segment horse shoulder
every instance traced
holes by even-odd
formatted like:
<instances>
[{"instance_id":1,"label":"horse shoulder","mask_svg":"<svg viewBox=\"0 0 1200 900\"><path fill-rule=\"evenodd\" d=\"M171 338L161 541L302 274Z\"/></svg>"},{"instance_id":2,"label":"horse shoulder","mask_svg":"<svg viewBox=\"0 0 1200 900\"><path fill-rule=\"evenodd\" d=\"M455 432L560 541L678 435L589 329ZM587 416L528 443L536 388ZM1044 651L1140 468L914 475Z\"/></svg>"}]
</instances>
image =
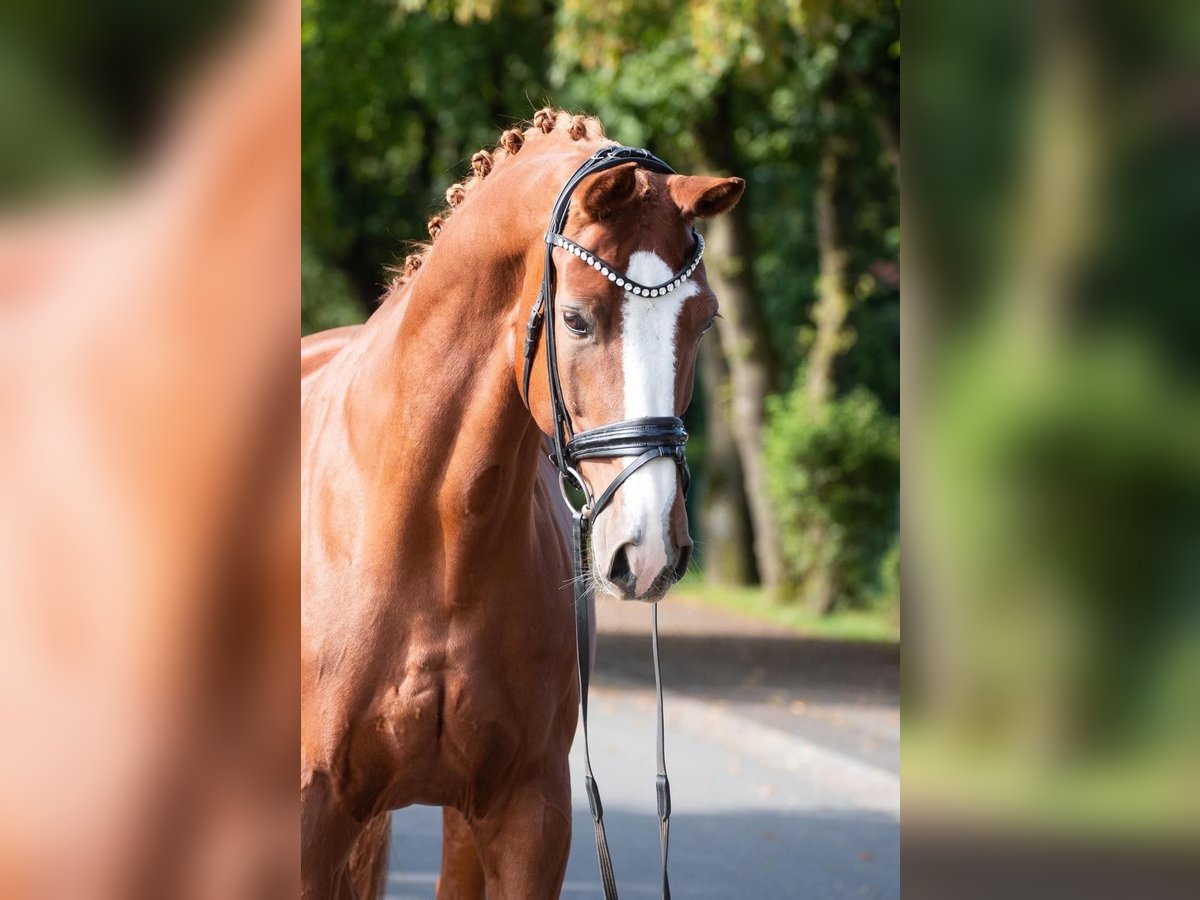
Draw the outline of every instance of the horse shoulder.
<instances>
[{"instance_id":1,"label":"horse shoulder","mask_svg":"<svg viewBox=\"0 0 1200 900\"><path fill-rule=\"evenodd\" d=\"M300 372L302 397L306 389L325 367L359 332L361 325L352 325L330 329L305 336L301 339L300 356Z\"/></svg>"}]
</instances>

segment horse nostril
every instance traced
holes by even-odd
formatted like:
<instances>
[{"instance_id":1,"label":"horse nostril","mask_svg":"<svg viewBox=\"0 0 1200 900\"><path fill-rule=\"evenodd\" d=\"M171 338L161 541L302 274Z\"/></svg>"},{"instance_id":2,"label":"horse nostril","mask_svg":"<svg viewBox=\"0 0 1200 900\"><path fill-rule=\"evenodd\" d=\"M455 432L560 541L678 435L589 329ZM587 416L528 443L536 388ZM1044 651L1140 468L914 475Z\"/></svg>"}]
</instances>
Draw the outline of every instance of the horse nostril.
<instances>
[{"instance_id":1,"label":"horse nostril","mask_svg":"<svg viewBox=\"0 0 1200 900\"><path fill-rule=\"evenodd\" d=\"M674 570L674 581L677 582L682 579L688 570L693 545L690 542L679 549L677 560Z\"/></svg>"},{"instance_id":2,"label":"horse nostril","mask_svg":"<svg viewBox=\"0 0 1200 900\"><path fill-rule=\"evenodd\" d=\"M635 590L636 579L630 568L627 552L628 544L621 546L614 555L609 572L609 581L616 586L631 594Z\"/></svg>"}]
</instances>

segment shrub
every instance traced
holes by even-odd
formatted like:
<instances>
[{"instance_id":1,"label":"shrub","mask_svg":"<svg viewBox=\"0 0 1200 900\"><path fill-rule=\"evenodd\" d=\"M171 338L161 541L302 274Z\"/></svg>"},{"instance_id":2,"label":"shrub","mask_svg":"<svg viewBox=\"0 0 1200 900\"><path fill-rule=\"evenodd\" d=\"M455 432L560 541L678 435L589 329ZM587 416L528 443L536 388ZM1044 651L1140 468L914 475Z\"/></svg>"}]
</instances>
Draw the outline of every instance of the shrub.
<instances>
[{"instance_id":1,"label":"shrub","mask_svg":"<svg viewBox=\"0 0 1200 900\"><path fill-rule=\"evenodd\" d=\"M871 595L869 605L874 609L886 612L890 621L898 627L900 623L901 577L900 572L900 540L898 530L894 535L891 545L884 555L879 566L878 583Z\"/></svg>"},{"instance_id":2,"label":"shrub","mask_svg":"<svg viewBox=\"0 0 1200 900\"><path fill-rule=\"evenodd\" d=\"M802 378L788 394L771 399L764 441L769 473L769 487L780 526L781 544L788 577L787 594L799 594L810 609L824 614L837 606L865 606L878 579L881 562L898 528L899 474L899 436L897 422L885 414L872 394L860 388L838 400L814 402L806 393Z\"/></svg>"}]
</instances>

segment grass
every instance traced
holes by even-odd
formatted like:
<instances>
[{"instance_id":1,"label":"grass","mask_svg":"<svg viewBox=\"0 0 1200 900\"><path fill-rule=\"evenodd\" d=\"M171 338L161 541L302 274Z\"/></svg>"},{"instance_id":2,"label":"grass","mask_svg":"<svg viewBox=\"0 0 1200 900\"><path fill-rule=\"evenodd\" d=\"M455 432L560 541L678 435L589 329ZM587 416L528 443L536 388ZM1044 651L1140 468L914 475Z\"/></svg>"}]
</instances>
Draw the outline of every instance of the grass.
<instances>
[{"instance_id":1,"label":"grass","mask_svg":"<svg viewBox=\"0 0 1200 900\"><path fill-rule=\"evenodd\" d=\"M761 588L756 586L734 587L708 585L693 571L680 582L677 589L679 593L710 607L773 623L807 636L877 643L894 643L900 640L899 624L893 612L880 610L839 610L825 616L819 616L797 605L779 603L770 599Z\"/></svg>"}]
</instances>

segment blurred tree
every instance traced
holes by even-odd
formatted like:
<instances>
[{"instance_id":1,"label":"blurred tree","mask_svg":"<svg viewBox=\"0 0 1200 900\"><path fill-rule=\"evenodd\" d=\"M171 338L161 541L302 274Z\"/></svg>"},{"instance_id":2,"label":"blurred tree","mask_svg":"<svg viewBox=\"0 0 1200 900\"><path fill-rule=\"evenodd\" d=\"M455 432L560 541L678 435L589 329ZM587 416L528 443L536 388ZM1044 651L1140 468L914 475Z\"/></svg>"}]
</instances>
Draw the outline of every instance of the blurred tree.
<instances>
[{"instance_id":1,"label":"blurred tree","mask_svg":"<svg viewBox=\"0 0 1200 900\"><path fill-rule=\"evenodd\" d=\"M517 2L495 9L479 2L465 14L456 4L362 0L353 3L304 0L302 32L303 92L302 208L304 237L315 254L349 278L365 314L369 312L384 280L384 266L404 254L404 242L425 237L425 218L442 203L442 190L465 170L474 150L494 144L502 126L532 109L543 93L552 22L540 4Z\"/></svg>"},{"instance_id":2,"label":"blurred tree","mask_svg":"<svg viewBox=\"0 0 1200 900\"><path fill-rule=\"evenodd\" d=\"M764 584L772 590L782 583L783 570L776 516L768 497L766 465L761 446L766 398L778 388L780 377L778 358L771 341L755 270L751 262L757 256L748 205L740 206L707 226L713 256L708 268L714 290L721 299L722 317L716 329L727 361L731 391L728 420L739 458L744 490L753 525L753 544L758 571ZM704 167L727 173L744 172L747 168L734 138L736 129L731 92L723 85L708 112L696 123L707 149L700 152Z\"/></svg>"},{"instance_id":3,"label":"blurred tree","mask_svg":"<svg viewBox=\"0 0 1200 900\"><path fill-rule=\"evenodd\" d=\"M709 273L722 302L723 317L718 326L732 390L728 422L738 453L753 525L757 568L768 589L784 586L785 572L777 514L770 497L763 443L767 398L782 386L798 360L792 337L801 323L799 312L811 304L813 326L803 333L810 393L818 402L831 399L838 384L837 360L853 345L855 334L847 327L856 301L878 293L895 295L895 280L872 278L869 268L898 257L898 211L895 167L898 162L899 22L895 3L888 0L804 3L707 0L689 4L646 2L631 16L624 0L564 0L558 15L553 80L568 97L599 112L613 136L632 143L653 143L691 166L748 176L751 188L739 209L707 226L712 255ZM800 235L786 223L797 211L780 202L789 195L760 189L783 181L777 173L800 166L816 171L816 177L796 180L810 190L790 196L814 212ZM884 204L868 199L878 190L880 169L888 173ZM883 390L898 408L898 377ZM723 415L709 416L709 429L724 427ZM705 474L718 486L721 474L710 468ZM782 235L800 239L789 245L772 239ZM727 499L709 507L718 511L734 504Z\"/></svg>"},{"instance_id":4,"label":"blurred tree","mask_svg":"<svg viewBox=\"0 0 1200 900\"><path fill-rule=\"evenodd\" d=\"M719 345L710 339L701 343L699 359L699 383L705 411L702 465L703 474L699 506L702 529L700 551L704 561L703 572L706 580L713 584L745 584L754 580L755 564L751 540L751 528L737 446L734 441L729 407L732 393L728 365Z\"/></svg>"}]
</instances>

